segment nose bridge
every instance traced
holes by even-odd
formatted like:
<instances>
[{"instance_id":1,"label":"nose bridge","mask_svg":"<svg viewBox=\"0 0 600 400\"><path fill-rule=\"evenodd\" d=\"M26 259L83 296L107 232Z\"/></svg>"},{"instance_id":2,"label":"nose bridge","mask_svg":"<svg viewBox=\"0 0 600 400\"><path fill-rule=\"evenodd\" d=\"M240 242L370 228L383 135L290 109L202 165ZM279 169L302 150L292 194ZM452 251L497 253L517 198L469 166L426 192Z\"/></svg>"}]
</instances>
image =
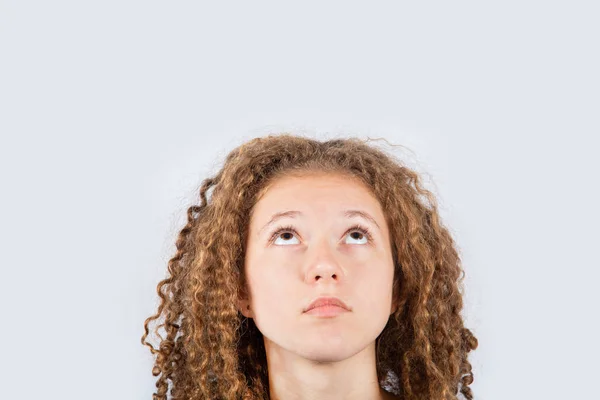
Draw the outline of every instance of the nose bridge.
<instances>
[{"instance_id":1,"label":"nose bridge","mask_svg":"<svg viewBox=\"0 0 600 400\"><path fill-rule=\"evenodd\" d=\"M315 238L309 249L307 276L307 282L313 282L319 280L335 280L337 281L341 279L343 271L339 262L336 248L337 244L336 243L332 243L330 235L325 234Z\"/></svg>"}]
</instances>

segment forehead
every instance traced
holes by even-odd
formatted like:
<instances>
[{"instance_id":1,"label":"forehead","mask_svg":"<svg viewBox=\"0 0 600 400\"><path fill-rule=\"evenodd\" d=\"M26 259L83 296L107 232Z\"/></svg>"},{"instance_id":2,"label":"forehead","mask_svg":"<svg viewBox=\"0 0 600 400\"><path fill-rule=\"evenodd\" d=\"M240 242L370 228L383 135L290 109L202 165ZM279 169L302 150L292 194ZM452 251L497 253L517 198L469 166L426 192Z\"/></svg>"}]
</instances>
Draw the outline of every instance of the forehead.
<instances>
[{"instance_id":1,"label":"forehead","mask_svg":"<svg viewBox=\"0 0 600 400\"><path fill-rule=\"evenodd\" d=\"M381 211L378 201L367 185L358 178L341 174L325 173L311 173L298 176L287 176L275 179L264 189L252 211L252 214L262 215L278 211L280 207L288 208L292 207L308 209L317 207L324 209L336 207L351 207L360 205L364 208L369 208L372 212Z\"/></svg>"},{"instance_id":2,"label":"forehead","mask_svg":"<svg viewBox=\"0 0 600 400\"><path fill-rule=\"evenodd\" d=\"M297 190L325 189L331 187L343 188L349 190L370 194L370 189L357 177L346 175L339 173L313 172L297 175L291 175L275 178L263 191L263 197L270 193L271 195L275 192L279 193L290 192Z\"/></svg>"}]
</instances>

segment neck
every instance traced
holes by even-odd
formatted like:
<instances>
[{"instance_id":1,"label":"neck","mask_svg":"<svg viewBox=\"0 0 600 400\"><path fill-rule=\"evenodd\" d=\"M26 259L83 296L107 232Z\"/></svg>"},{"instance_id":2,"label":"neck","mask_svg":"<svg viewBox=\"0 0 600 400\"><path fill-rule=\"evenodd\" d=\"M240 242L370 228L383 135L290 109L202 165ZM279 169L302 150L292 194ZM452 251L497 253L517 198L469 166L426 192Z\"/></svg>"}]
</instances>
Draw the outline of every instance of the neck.
<instances>
[{"instance_id":1,"label":"neck","mask_svg":"<svg viewBox=\"0 0 600 400\"><path fill-rule=\"evenodd\" d=\"M395 398L381 388L377 379L375 345L375 341L359 352L349 357L338 360L331 356L311 355L300 356L287 350L264 338L269 374L270 400L338 400L342 399L351 400L385 400Z\"/></svg>"}]
</instances>

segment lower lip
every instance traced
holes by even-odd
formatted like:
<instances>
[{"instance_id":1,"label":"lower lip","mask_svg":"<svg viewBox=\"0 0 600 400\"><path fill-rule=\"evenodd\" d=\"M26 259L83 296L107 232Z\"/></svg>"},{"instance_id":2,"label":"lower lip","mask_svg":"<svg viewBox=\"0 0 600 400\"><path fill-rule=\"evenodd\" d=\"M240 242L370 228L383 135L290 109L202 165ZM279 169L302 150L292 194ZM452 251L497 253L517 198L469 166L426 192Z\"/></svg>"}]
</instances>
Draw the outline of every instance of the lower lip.
<instances>
[{"instance_id":1,"label":"lower lip","mask_svg":"<svg viewBox=\"0 0 600 400\"><path fill-rule=\"evenodd\" d=\"M314 308L305 313L313 315L320 317L332 317L349 311L342 307L334 305L325 305L327 306L322 306Z\"/></svg>"}]
</instances>

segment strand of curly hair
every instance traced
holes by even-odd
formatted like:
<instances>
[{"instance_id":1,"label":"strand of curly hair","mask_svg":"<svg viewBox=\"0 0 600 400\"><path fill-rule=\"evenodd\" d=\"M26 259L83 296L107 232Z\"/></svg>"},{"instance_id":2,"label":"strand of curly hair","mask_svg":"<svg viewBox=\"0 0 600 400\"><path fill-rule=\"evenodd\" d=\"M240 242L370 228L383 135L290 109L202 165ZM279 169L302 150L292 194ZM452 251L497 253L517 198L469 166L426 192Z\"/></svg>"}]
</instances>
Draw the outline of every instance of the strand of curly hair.
<instances>
[{"instance_id":1,"label":"strand of curly hair","mask_svg":"<svg viewBox=\"0 0 600 400\"><path fill-rule=\"evenodd\" d=\"M200 203L187 209L187 221L176 241L176 253L168 262L168 276L156 286L160 301L157 312L145 320L142 341L156 357L152 373L158 377L153 400L176 400L219 399L261 400L270 398L267 363L262 335L252 320L244 317L237 309L237 300L245 287L244 264L245 246L252 207L277 178L312 172L344 174L362 180L380 201L388 222L395 269L393 291L398 307L376 340L377 374L382 388L406 400L455 400L460 396L472 400L473 372L467 355L478 346L477 338L464 325L461 311L463 307L462 288L464 273L454 240L440 220L435 196L423 187L420 176L390 154L356 138L321 141L285 133L250 140L229 153L221 170L213 177L204 180L199 190ZM151 321L161 322L153 330L160 339L158 349L147 341ZM162 329L166 334L165 338L158 333Z\"/></svg>"}]
</instances>

